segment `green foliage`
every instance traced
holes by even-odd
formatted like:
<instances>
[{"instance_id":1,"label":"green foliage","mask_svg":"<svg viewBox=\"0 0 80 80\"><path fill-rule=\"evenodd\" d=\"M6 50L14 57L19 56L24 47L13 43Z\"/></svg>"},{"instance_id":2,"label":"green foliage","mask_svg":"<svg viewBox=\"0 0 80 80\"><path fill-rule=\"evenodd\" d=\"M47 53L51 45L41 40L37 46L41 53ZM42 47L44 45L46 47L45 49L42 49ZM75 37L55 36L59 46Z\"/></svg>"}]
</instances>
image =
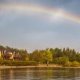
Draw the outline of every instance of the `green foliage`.
<instances>
[{"instance_id":1,"label":"green foliage","mask_svg":"<svg viewBox=\"0 0 80 80\"><path fill-rule=\"evenodd\" d=\"M38 64L51 64L49 63L53 64L56 63L54 64L59 64L65 66L77 66L75 67L80 66L79 62L80 64L80 53L75 51L74 49L65 48L61 49L57 48L53 49L54 48L48 48L44 50L36 50L29 54L26 50L22 49L12 48L7 46L5 47L1 45L0 46L0 55L1 53L0 61L0 65L18 65L16 66L21 65L29 65L33 64L31 65L35 64L33 65Z\"/></svg>"},{"instance_id":2,"label":"green foliage","mask_svg":"<svg viewBox=\"0 0 80 80\"><path fill-rule=\"evenodd\" d=\"M63 55L62 50L58 48L55 48L54 50L53 57L57 57L55 58L59 57L62 57Z\"/></svg>"},{"instance_id":3,"label":"green foliage","mask_svg":"<svg viewBox=\"0 0 80 80\"><path fill-rule=\"evenodd\" d=\"M69 67L73 64L69 61L68 61L62 66L67 67Z\"/></svg>"},{"instance_id":4,"label":"green foliage","mask_svg":"<svg viewBox=\"0 0 80 80\"><path fill-rule=\"evenodd\" d=\"M34 61L15 61L7 60L3 60L5 61L0 61L0 65L4 65L11 66L31 66L36 65L34 66L38 65L38 63Z\"/></svg>"},{"instance_id":5,"label":"green foliage","mask_svg":"<svg viewBox=\"0 0 80 80\"><path fill-rule=\"evenodd\" d=\"M39 63L44 61L42 61L43 55L37 50L36 50L30 55L30 59L33 61L35 61Z\"/></svg>"},{"instance_id":6,"label":"green foliage","mask_svg":"<svg viewBox=\"0 0 80 80\"><path fill-rule=\"evenodd\" d=\"M52 55L50 51L48 50L46 50L44 54L44 60L47 64L52 61Z\"/></svg>"},{"instance_id":7,"label":"green foliage","mask_svg":"<svg viewBox=\"0 0 80 80\"><path fill-rule=\"evenodd\" d=\"M69 62L69 61L68 57L61 57L54 59L54 63L64 65L68 62Z\"/></svg>"},{"instance_id":8,"label":"green foliage","mask_svg":"<svg viewBox=\"0 0 80 80\"><path fill-rule=\"evenodd\" d=\"M47 50L42 50L38 51L40 50L36 50L29 56L31 56L31 60L35 61L39 63L48 63L52 61L52 55L49 50L45 49Z\"/></svg>"},{"instance_id":9,"label":"green foliage","mask_svg":"<svg viewBox=\"0 0 80 80\"><path fill-rule=\"evenodd\" d=\"M71 65L73 67L79 67L80 65L80 63L76 61L73 61Z\"/></svg>"},{"instance_id":10,"label":"green foliage","mask_svg":"<svg viewBox=\"0 0 80 80\"><path fill-rule=\"evenodd\" d=\"M80 53L77 53L76 56L76 61L80 62Z\"/></svg>"}]
</instances>

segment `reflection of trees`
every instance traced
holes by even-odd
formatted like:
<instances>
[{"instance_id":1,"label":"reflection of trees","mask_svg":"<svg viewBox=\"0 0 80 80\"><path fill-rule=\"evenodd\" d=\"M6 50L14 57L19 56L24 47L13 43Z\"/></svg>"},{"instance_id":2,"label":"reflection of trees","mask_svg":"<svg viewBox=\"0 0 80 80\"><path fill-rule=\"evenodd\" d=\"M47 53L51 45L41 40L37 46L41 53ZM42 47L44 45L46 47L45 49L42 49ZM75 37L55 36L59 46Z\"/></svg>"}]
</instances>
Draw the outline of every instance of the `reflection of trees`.
<instances>
[{"instance_id":1,"label":"reflection of trees","mask_svg":"<svg viewBox=\"0 0 80 80\"><path fill-rule=\"evenodd\" d=\"M55 79L56 80L60 78L61 80L70 79L74 80L77 78L75 77L80 77L80 69L76 68L78 69L74 68L76 69L72 69L68 68L69 69L65 68L60 68L62 69L58 68L28 68L30 69L26 68L28 69L4 69L0 70L0 80L14 80L12 79L16 80L14 79L24 80L22 79L28 80L32 80L30 79L35 80L46 80Z\"/></svg>"},{"instance_id":2,"label":"reflection of trees","mask_svg":"<svg viewBox=\"0 0 80 80\"><path fill-rule=\"evenodd\" d=\"M17 69L4 69L2 70L1 71L1 75L3 76L0 76L0 80L6 80L19 79L23 79L24 76L26 76L26 72L23 68L23 70Z\"/></svg>"},{"instance_id":3,"label":"reflection of trees","mask_svg":"<svg viewBox=\"0 0 80 80\"><path fill-rule=\"evenodd\" d=\"M54 78L58 78L67 79L71 79L75 80L76 77L80 77L80 69L76 69L66 68L61 68L63 69L59 69L53 70L53 74Z\"/></svg>"},{"instance_id":4,"label":"reflection of trees","mask_svg":"<svg viewBox=\"0 0 80 80\"><path fill-rule=\"evenodd\" d=\"M52 79L56 79L60 78L64 80L65 79L71 79L75 80L76 77L80 77L80 69L69 69L63 68L65 69L61 68L63 69L53 68L54 69L45 68L47 69L44 69L40 70L42 69L37 69L37 70L32 72L32 75L33 79L37 77L37 79L46 80Z\"/></svg>"},{"instance_id":5,"label":"reflection of trees","mask_svg":"<svg viewBox=\"0 0 80 80\"><path fill-rule=\"evenodd\" d=\"M1 71L0 69L0 80L2 80L2 78L1 75L2 77Z\"/></svg>"},{"instance_id":6,"label":"reflection of trees","mask_svg":"<svg viewBox=\"0 0 80 80\"><path fill-rule=\"evenodd\" d=\"M26 71L23 69L13 69L13 73L12 78L15 79L23 79L24 77L25 75L26 77Z\"/></svg>"},{"instance_id":7,"label":"reflection of trees","mask_svg":"<svg viewBox=\"0 0 80 80\"><path fill-rule=\"evenodd\" d=\"M1 77L0 75L1 80L10 80L10 73L8 69L2 69L1 72Z\"/></svg>"},{"instance_id":8,"label":"reflection of trees","mask_svg":"<svg viewBox=\"0 0 80 80\"><path fill-rule=\"evenodd\" d=\"M52 76L52 70L50 70L46 68L46 69L47 70L38 68L35 70L33 70L32 75L32 79L37 79L42 80L46 80Z\"/></svg>"}]
</instances>

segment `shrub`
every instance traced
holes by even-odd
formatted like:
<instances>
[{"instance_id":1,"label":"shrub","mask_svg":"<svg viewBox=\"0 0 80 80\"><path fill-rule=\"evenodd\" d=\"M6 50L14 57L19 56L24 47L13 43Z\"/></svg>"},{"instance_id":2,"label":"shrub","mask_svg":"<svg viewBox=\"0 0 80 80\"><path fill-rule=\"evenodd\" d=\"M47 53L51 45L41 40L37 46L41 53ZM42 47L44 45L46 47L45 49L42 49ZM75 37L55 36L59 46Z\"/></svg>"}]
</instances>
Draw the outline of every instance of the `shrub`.
<instances>
[{"instance_id":1,"label":"shrub","mask_svg":"<svg viewBox=\"0 0 80 80\"><path fill-rule=\"evenodd\" d=\"M64 67L70 67L71 66L71 62L69 61L67 61L64 65Z\"/></svg>"},{"instance_id":2,"label":"shrub","mask_svg":"<svg viewBox=\"0 0 80 80\"><path fill-rule=\"evenodd\" d=\"M69 60L68 57L61 57L54 59L54 61L53 62L57 64L64 65L65 65L65 62L66 64Z\"/></svg>"},{"instance_id":3,"label":"shrub","mask_svg":"<svg viewBox=\"0 0 80 80\"><path fill-rule=\"evenodd\" d=\"M38 63L34 61L15 61L5 60L1 62L1 65L12 66L31 66L39 64Z\"/></svg>"},{"instance_id":4,"label":"shrub","mask_svg":"<svg viewBox=\"0 0 80 80\"><path fill-rule=\"evenodd\" d=\"M80 63L76 61L73 61L71 65L73 67L79 67L80 65Z\"/></svg>"}]
</instances>

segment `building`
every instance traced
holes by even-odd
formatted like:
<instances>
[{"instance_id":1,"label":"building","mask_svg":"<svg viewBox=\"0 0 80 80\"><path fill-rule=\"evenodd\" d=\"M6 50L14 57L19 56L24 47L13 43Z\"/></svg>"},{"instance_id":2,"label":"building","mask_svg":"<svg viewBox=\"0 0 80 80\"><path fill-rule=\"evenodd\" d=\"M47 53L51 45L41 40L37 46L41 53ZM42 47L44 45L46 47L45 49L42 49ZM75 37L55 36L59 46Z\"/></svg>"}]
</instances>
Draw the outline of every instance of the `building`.
<instances>
[{"instance_id":1,"label":"building","mask_svg":"<svg viewBox=\"0 0 80 80\"><path fill-rule=\"evenodd\" d=\"M0 59L2 57L1 50L0 52Z\"/></svg>"}]
</instances>

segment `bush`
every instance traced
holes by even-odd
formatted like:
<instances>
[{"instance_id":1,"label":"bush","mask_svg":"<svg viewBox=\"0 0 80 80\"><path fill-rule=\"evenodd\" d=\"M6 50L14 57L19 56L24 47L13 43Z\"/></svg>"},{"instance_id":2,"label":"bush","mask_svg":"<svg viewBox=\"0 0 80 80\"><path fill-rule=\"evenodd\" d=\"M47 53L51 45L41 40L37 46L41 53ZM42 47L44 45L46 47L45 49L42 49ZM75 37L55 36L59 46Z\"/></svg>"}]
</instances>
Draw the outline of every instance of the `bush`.
<instances>
[{"instance_id":1,"label":"bush","mask_svg":"<svg viewBox=\"0 0 80 80\"><path fill-rule=\"evenodd\" d=\"M73 67L79 67L80 65L80 63L76 61L73 61L71 65Z\"/></svg>"},{"instance_id":2,"label":"bush","mask_svg":"<svg viewBox=\"0 0 80 80\"><path fill-rule=\"evenodd\" d=\"M68 57L61 57L54 59L53 62L54 63L62 65L66 65L64 64L70 61L69 60Z\"/></svg>"},{"instance_id":3,"label":"bush","mask_svg":"<svg viewBox=\"0 0 80 80\"><path fill-rule=\"evenodd\" d=\"M34 61L15 61L5 60L0 63L1 65L12 66L34 66L32 65L36 66L38 63Z\"/></svg>"},{"instance_id":4,"label":"bush","mask_svg":"<svg viewBox=\"0 0 80 80\"><path fill-rule=\"evenodd\" d=\"M69 61L67 61L64 65L64 67L70 67L71 66L71 62Z\"/></svg>"}]
</instances>

